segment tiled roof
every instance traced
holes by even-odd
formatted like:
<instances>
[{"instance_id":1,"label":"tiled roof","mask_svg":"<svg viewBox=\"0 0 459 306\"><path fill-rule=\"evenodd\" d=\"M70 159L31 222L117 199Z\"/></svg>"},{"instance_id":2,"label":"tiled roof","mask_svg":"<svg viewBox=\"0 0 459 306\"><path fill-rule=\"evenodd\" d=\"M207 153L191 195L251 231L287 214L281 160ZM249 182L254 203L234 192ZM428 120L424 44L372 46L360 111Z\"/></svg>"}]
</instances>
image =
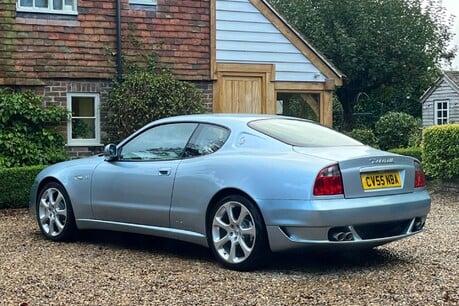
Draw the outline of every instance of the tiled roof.
<instances>
[{"instance_id":1,"label":"tiled roof","mask_svg":"<svg viewBox=\"0 0 459 306\"><path fill-rule=\"evenodd\" d=\"M421 97L419 101L421 102L419 103L424 103L428 98L438 87L442 82L446 82L449 83L452 89L459 93L459 71L444 71L443 73L444 75L439 78L434 85L427 89Z\"/></svg>"},{"instance_id":2,"label":"tiled roof","mask_svg":"<svg viewBox=\"0 0 459 306\"><path fill-rule=\"evenodd\" d=\"M458 85L459 87L459 71L445 71L445 75L447 75L451 80L452 81Z\"/></svg>"}]
</instances>

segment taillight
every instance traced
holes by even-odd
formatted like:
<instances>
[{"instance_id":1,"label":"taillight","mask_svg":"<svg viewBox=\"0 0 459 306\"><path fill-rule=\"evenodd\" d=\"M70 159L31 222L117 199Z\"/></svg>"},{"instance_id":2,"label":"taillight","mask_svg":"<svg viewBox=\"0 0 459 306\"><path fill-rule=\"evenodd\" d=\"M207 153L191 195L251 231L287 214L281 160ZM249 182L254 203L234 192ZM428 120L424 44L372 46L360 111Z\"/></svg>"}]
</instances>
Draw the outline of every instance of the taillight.
<instances>
[{"instance_id":1,"label":"taillight","mask_svg":"<svg viewBox=\"0 0 459 306\"><path fill-rule=\"evenodd\" d=\"M343 194L343 186L341 174L338 164L336 164L322 169L317 176L315 182L313 192L314 196L333 195Z\"/></svg>"},{"instance_id":2,"label":"taillight","mask_svg":"<svg viewBox=\"0 0 459 306\"><path fill-rule=\"evenodd\" d=\"M414 187L417 188L425 187L426 185L426 181L425 177L424 172L421 165L418 161L415 161L415 174Z\"/></svg>"}]
</instances>

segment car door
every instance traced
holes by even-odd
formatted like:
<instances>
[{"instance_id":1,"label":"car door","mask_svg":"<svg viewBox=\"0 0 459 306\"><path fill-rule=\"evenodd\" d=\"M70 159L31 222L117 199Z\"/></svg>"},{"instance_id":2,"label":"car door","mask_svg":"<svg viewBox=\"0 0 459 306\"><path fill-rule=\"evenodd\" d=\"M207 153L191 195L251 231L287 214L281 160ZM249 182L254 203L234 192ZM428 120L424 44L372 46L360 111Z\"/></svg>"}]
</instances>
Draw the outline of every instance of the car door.
<instances>
[{"instance_id":1,"label":"car door","mask_svg":"<svg viewBox=\"0 0 459 306\"><path fill-rule=\"evenodd\" d=\"M145 225L169 227L169 213L173 187L177 168L187 144L198 124L194 123L172 123L153 127L140 134L118 149L120 153L118 160L102 162L95 170L92 182L92 207L94 217L99 220Z\"/></svg>"},{"instance_id":2,"label":"car door","mask_svg":"<svg viewBox=\"0 0 459 306\"><path fill-rule=\"evenodd\" d=\"M203 219L206 214L207 205L212 197L221 187L222 182L218 177L221 163L221 159L215 158L215 154L226 142L230 134L230 130L222 126L211 124L200 124L187 146L185 150L185 159L181 162L175 179L174 192L172 199L170 215L171 226L175 228L205 234L205 222ZM224 163L228 161L228 159L224 159Z\"/></svg>"}]
</instances>

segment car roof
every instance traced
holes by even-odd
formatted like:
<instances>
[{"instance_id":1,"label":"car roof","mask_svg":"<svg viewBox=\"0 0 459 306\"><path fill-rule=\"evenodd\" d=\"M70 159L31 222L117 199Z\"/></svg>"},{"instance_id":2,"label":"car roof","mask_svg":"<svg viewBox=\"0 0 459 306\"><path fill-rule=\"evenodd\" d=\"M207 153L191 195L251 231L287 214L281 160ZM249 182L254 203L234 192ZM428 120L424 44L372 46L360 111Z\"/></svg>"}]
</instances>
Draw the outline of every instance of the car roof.
<instances>
[{"instance_id":1,"label":"car roof","mask_svg":"<svg viewBox=\"0 0 459 306\"><path fill-rule=\"evenodd\" d=\"M286 117L274 115L258 114L250 114L228 113L220 113L216 114L211 113L205 114L185 115L170 117L158 120L152 124L170 123L171 122L186 121L205 122L219 124L246 124L251 121L259 119L277 118Z\"/></svg>"}]
</instances>

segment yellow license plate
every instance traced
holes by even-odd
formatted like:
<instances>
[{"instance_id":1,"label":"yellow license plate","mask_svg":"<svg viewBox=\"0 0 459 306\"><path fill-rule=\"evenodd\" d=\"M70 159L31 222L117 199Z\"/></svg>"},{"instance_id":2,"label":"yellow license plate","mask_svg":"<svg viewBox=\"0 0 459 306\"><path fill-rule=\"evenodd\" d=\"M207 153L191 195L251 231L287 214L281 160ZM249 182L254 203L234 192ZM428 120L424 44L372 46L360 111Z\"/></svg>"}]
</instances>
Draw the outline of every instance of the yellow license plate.
<instances>
[{"instance_id":1,"label":"yellow license plate","mask_svg":"<svg viewBox=\"0 0 459 306\"><path fill-rule=\"evenodd\" d=\"M365 173L361 174L361 179L362 185L364 190L369 190L387 188L401 187L401 181L399 172L395 171L391 172L379 172Z\"/></svg>"}]
</instances>

